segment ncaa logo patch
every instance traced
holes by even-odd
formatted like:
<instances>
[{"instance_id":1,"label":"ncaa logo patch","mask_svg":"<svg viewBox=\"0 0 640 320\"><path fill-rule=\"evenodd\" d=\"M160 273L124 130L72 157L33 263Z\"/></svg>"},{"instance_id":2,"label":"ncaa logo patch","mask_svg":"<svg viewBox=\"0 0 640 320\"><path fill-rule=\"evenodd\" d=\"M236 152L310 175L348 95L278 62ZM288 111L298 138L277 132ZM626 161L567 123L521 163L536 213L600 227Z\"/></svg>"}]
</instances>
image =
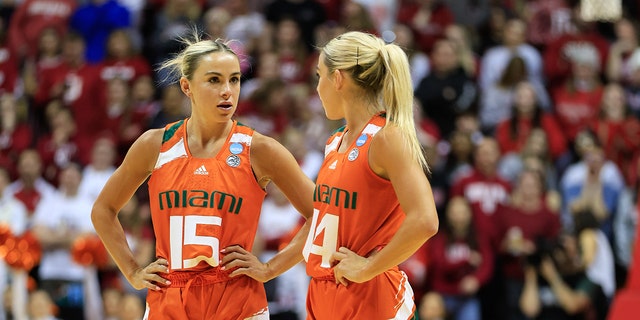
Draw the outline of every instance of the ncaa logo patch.
<instances>
[{"instance_id":1,"label":"ncaa logo patch","mask_svg":"<svg viewBox=\"0 0 640 320\"><path fill-rule=\"evenodd\" d=\"M239 143L232 143L229 147L230 152L235 155L239 154L243 151L244 147Z\"/></svg>"},{"instance_id":2,"label":"ncaa logo patch","mask_svg":"<svg viewBox=\"0 0 640 320\"><path fill-rule=\"evenodd\" d=\"M348 155L348 159L349 161L353 161L357 159L359 155L359 150L357 148L353 148Z\"/></svg>"},{"instance_id":3,"label":"ncaa logo patch","mask_svg":"<svg viewBox=\"0 0 640 320\"><path fill-rule=\"evenodd\" d=\"M229 155L226 160L227 165L228 165L231 167L238 167L240 164L240 159L237 155L233 154L235 155Z\"/></svg>"},{"instance_id":4,"label":"ncaa logo patch","mask_svg":"<svg viewBox=\"0 0 640 320\"><path fill-rule=\"evenodd\" d=\"M365 134L363 134L357 139L356 144L358 146L363 146L366 142L368 138L369 137Z\"/></svg>"}]
</instances>

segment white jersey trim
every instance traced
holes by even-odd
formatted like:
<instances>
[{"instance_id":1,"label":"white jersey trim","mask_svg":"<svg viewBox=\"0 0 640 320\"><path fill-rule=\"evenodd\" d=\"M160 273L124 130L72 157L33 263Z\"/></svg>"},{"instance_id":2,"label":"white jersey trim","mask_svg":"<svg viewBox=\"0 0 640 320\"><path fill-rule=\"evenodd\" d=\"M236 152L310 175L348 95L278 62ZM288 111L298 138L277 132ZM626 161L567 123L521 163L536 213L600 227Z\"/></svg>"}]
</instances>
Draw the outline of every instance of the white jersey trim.
<instances>
[{"instance_id":1,"label":"white jersey trim","mask_svg":"<svg viewBox=\"0 0 640 320\"><path fill-rule=\"evenodd\" d=\"M186 148L182 137L177 143L168 150L164 152L160 152L154 169L157 169L170 162L177 159L187 157Z\"/></svg>"}]
</instances>

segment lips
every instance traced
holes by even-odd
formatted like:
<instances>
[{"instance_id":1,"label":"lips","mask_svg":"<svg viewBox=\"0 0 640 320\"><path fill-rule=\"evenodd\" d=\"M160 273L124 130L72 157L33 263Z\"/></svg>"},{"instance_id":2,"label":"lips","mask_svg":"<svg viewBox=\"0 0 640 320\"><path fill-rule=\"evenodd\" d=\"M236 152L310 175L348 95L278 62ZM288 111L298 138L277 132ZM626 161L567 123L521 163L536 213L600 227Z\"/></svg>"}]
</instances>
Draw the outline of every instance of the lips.
<instances>
[{"instance_id":1,"label":"lips","mask_svg":"<svg viewBox=\"0 0 640 320\"><path fill-rule=\"evenodd\" d=\"M228 110L232 109L232 104L228 103L222 103L224 104L220 104L217 106L219 109Z\"/></svg>"}]
</instances>

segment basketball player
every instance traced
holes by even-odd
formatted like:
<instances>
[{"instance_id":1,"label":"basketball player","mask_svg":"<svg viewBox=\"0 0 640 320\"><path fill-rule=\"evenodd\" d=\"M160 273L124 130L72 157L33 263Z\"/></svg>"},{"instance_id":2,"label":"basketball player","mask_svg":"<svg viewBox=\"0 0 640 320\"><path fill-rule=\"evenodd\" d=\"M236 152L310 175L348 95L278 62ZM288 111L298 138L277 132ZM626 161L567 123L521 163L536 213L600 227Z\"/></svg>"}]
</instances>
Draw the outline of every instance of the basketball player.
<instances>
[{"instance_id":1,"label":"basketball player","mask_svg":"<svg viewBox=\"0 0 640 320\"><path fill-rule=\"evenodd\" d=\"M180 89L191 101L191 116L160 129L152 129L142 134L131 147L122 164L109 179L94 205L91 218L98 233L123 274L135 289L148 289L146 319L270 319L263 283L283 272L302 259L300 253L306 234L294 239L290 246L296 250L285 249L266 264L254 259L234 259L233 268L220 265L225 255L231 252L251 252L266 186L272 180L304 216L311 217L313 184L303 173L290 153L274 139L262 135L232 119L239 98L241 71L238 57L223 41L201 40L196 35L194 41L185 40L186 48L162 66L165 70L180 72ZM117 217L118 212L147 178L148 182L152 219L156 240L156 261L141 267L135 261ZM248 267L253 270L251 276L246 276Z\"/></svg>"},{"instance_id":2,"label":"basketball player","mask_svg":"<svg viewBox=\"0 0 640 320\"><path fill-rule=\"evenodd\" d=\"M348 32L333 39L321 49L317 70L319 79L317 90L328 120L346 119L346 125L331 136L326 145L324 162L319 172L313 197L314 211L310 230L303 252L307 265L307 272L312 277L307 298L308 319L409 319L414 317L415 307L412 290L405 274L398 269L397 265L408 258L438 231L438 220L430 184L425 173L428 167L416 135L413 119L413 94L408 60L401 48L372 35L359 32Z\"/></svg>"}]
</instances>

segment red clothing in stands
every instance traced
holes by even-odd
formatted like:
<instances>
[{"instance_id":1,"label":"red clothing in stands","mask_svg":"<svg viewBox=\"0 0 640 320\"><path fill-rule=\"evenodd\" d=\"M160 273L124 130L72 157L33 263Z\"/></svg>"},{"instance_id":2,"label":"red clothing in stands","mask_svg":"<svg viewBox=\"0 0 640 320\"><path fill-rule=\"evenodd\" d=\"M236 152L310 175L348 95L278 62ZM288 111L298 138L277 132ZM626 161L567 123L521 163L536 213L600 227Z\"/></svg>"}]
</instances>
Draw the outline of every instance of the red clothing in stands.
<instances>
[{"instance_id":1,"label":"red clothing in stands","mask_svg":"<svg viewBox=\"0 0 640 320\"><path fill-rule=\"evenodd\" d=\"M511 189L510 184L506 181L498 176L490 177L485 176L475 169L470 173L461 179L452 186L450 194L451 197L458 196L463 196L468 200L472 208L474 223L480 236L484 236L489 243L495 243L497 232L495 225L495 213L499 205L504 203L508 200Z\"/></svg>"},{"instance_id":2,"label":"red clothing in stands","mask_svg":"<svg viewBox=\"0 0 640 320\"><path fill-rule=\"evenodd\" d=\"M517 120L515 136L512 136L511 127L511 120L505 120L497 126L495 135L501 149L502 154L513 152L518 153L523 149L529 136L534 128L534 124L532 123L532 119L522 118ZM567 150L567 146L566 139L562 130L553 116L549 114L545 114L541 117L539 126L544 130L547 136L547 140L550 154L553 159L557 159L561 155Z\"/></svg>"},{"instance_id":3,"label":"red clothing in stands","mask_svg":"<svg viewBox=\"0 0 640 320\"><path fill-rule=\"evenodd\" d=\"M68 28L69 20L70 16L76 9L78 2L74 0L26 0L17 7L15 12L12 14L8 30L8 37L9 45L12 51L21 54L20 51L25 50L24 54L32 58L36 55L38 48L39 38L43 29L50 27L55 28L60 35L65 34Z\"/></svg>"},{"instance_id":4,"label":"red clothing in stands","mask_svg":"<svg viewBox=\"0 0 640 320\"><path fill-rule=\"evenodd\" d=\"M555 106L555 112L558 122L569 142L573 142L578 132L586 128L597 119L602 98L603 87L599 86L591 91L572 91L566 86L562 86L554 92L553 98Z\"/></svg>"},{"instance_id":5,"label":"red clothing in stands","mask_svg":"<svg viewBox=\"0 0 640 320\"><path fill-rule=\"evenodd\" d=\"M430 289L443 294L452 295L460 295L464 294L461 290L461 283L462 279L468 276L473 276L477 279L481 286L488 281L493 271L493 264L494 260L490 244L482 237L478 237L476 248L462 239L450 239L450 236L443 230L429 241L429 275ZM475 265L471 263L471 256L473 251L479 253L482 259L479 265Z\"/></svg>"},{"instance_id":6,"label":"red clothing in stands","mask_svg":"<svg viewBox=\"0 0 640 320\"><path fill-rule=\"evenodd\" d=\"M628 185L633 185L636 177L635 171L636 165L634 161L640 150L640 121L632 116L622 121L616 122L605 120L600 120L595 122L592 127L605 152L606 158L614 162L622 172Z\"/></svg>"},{"instance_id":7,"label":"red clothing in stands","mask_svg":"<svg viewBox=\"0 0 640 320\"><path fill-rule=\"evenodd\" d=\"M100 78L106 82L112 79L117 78L125 80L130 83L139 77L145 75L151 75L151 69L147 60L140 56L136 56L122 60L106 59L101 63L99 64L100 72Z\"/></svg>"},{"instance_id":8,"label":"red clothing in stands","mask_svg":"<svg viewBox=\"0 0 640 320\"><path fill-rule=\"evenodd\" d=\"M13 93L19 76L18 63L19 59L17 59L14 52L10 51L8 47L2 47L0 50L0 93Z\"/></svg>"},{"instance_id":9,"label":"red clothing in stands","mask_svg":"<svg viewBox=\"0 0 640 320\"><path fill-rule=\"evenodd\" d=\"M420 50L426 53L430 53L433 45L439 37L443 36L445 28L456 22L453 14L447 5L443 3L433 5L430 17L428 22L424 27L419 27L413 23L413 20L420 9L420 4L412 1L405 1L400 6L397 16L397 21L403 21L410 26L415 36L415 42Z\"/></svg>"},{"instance_id":10,"label":"red clothing in stands","mask_svg":"<svg viewBox=\"0 0 640 320\"><path fill-rule=\"evenodd\" d=\"M558 214L554 213L544 206L535 212L526 212L516 207L509 205L504 206L500 206L497 212L495 221L497 226L499 237L499 243L503 242L508 233L512 228L516 228L520 230L523 239L536 243L538 238L542 238L550 240L554 239L558 236L561 229L560 219ZM504 276L511 279L523 279L525 256L516 256L503 252L502 268Z\"/></svg>"},{"instance_id":11,"label":"red clothing in stands","mask_svg":"<svg viewBox=\"0 0 640 320\"><path fill-rule=\"evenodd\" d=\"M85 136L94 137L101 133L104 128L104 119L106 119L104 87L100 78L100 70L97 66L85 64L78 68L74 68L64 63L59 66L45 70L40 77L39 88L34 98L37 105L44 106L52 99L57 98L62 98L63 102L66 106L71 108L77 127L77 134ZM52 89L59 86L64 86L64 90L61 97L52 96Z\"/></svg>"},{"instance_id":12,"label":"red clothing in stands","mask_svg":"<svg viewBox=\"0 0 640 320\"><path fill-rule=\"evenodd\" d=\"M609 42L601 35L595 31L583 34L566 34L559 37L548 45L545 50L543 55L544 71L546 77L552 87L564 82L569 76L571 72L571 64L568 55L574 49L586 46L590 46L596 49L599 54L601 71L606 64L609 47Z\"/></svg>"}]
</instances>

